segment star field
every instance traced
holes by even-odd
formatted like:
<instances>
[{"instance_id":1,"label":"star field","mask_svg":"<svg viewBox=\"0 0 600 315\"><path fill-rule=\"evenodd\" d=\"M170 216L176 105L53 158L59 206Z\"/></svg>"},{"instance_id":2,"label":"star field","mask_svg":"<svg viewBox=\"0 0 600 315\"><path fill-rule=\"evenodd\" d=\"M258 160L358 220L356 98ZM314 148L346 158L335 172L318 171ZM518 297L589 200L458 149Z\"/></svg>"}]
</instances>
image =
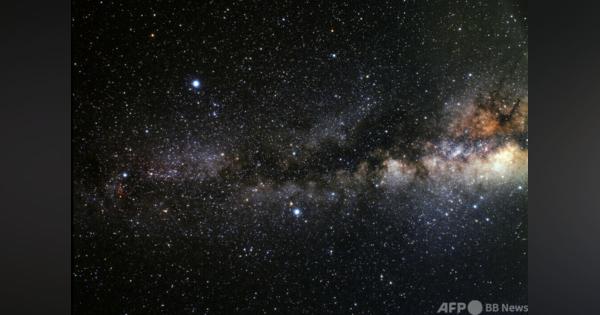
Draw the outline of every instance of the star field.
<instances>
[{"instance_id":1,"label":"star field","mask_svg":"<svg viewBox=\"0 0 600 315\"><path fill-rule=\"evenodd\" d=\"M72 8L73 197L72 268L74 314L434 314L442 302L478 300L485 302L527 304L528 70L526 3L507 1L371 1L351 2L287 1L157 1L141 4L101 1L74 1Z\"/></svg>"}]
</instances>

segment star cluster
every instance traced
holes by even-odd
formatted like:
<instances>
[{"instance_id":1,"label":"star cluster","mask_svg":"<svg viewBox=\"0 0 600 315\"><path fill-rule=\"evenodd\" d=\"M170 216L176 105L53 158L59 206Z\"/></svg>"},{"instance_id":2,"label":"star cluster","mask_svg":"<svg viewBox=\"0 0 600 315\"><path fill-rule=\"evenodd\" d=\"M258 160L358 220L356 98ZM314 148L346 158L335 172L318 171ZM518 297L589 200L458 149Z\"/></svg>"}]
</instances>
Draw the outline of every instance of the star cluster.
<instances>
[{"instance_id":1,"label":"star cluster","mask_svg":"<svg viewBox=\"0 0 600 315\"><path fill-rule=\"evenodd\" d=\"M268 2L241 0L237 1L155 1L146 5L108 1L74 1L72 19L73 61L73 307L76 314L420 314L435 312L442 302L477 299L486 302L527 304L527 196L528 158L527 23L526 6L521 2L425 1L373 1L351 2L286 1Z\"/></svg>"}]
</instances>

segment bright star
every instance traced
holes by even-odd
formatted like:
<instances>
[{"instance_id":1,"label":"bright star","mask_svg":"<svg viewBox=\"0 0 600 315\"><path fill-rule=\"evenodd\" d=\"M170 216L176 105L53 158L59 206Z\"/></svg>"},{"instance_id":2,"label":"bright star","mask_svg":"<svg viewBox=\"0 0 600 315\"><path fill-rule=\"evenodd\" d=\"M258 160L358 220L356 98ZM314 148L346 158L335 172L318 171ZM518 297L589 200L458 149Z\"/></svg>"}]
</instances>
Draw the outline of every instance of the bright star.
<instances>
[{"instance_id":1,"label":"bright star","mask_svg":"<svg viewBox=\"0 0 600 315\"><path fill-rule=\"evenodd\" d=\"M193 80L192 82L192 86L195 88L199 88L200 86L200 81L198 80Z\"/></svg>"},{"instance_id":2,"label":"bright star","mask_svg":"<svg viewBox=\"0 0 600 315\"><path fill-rule=\"evenodd\" d=\"M292 211L295 217L296 215L296 217L300 216L301 212L302 211L298 208L294 208Z\"/></svg>"}]
</instances>

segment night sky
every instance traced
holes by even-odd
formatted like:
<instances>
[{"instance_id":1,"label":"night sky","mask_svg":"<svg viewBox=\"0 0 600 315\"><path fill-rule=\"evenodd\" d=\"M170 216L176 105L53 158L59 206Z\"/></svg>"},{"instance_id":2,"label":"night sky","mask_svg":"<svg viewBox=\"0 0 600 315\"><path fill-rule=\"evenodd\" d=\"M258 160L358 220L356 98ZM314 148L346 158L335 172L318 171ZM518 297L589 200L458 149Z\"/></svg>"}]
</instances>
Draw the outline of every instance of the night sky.
<instances>
[{"instance_id":1,"label":"night sky","mask_svg":"<svg viewBox=\"0 0 600 315\"><path fill-rule=\"evenodd\" d=\"M526 4L509 1L152 1L77 1L72 2L72 153L73 157L72 262L73 313L83 314L434 314L442 302L479 300L483 302L527 304L528 48Z\"/></svg>"}]
</instances>

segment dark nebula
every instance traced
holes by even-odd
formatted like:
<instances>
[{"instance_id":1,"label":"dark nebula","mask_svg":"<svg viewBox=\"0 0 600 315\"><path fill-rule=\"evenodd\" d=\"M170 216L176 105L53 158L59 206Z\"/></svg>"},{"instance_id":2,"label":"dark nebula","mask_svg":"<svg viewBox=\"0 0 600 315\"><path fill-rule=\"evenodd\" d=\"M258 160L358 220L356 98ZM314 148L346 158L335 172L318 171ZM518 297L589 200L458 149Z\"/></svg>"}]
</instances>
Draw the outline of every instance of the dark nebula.
<instances>
[{"instance_id":1,"label":"dark nebula","mask_svg":"<svg viewBox=\"0 0 600 315\"><path fill-rule=\"evenodd\" d=\"M526 7L518 1L150 1L75 1L72 6L73 201L72 228L73 313L83 314L434 314L443 302L478 300L491 303L527 304L528 52Z\"/></svg>"}]
</instances>

